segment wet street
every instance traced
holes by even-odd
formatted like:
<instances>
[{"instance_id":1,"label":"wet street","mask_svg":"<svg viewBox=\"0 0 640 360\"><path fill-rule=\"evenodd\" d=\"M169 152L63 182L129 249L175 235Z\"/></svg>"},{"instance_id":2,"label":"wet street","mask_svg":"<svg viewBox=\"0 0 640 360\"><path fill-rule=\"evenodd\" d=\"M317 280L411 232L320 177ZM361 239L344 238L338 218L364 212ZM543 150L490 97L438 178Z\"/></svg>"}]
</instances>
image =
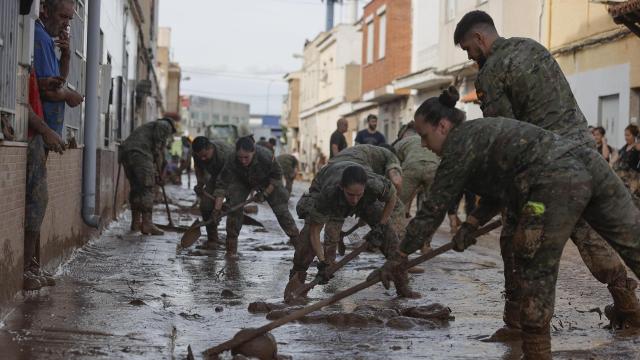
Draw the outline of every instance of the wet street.
<instances>
[{"instance_id":1,"label":"wet street","mask_svg":"<svg viewBox=\"0 0 640 360\"><path fill-rule=\"evenodd\" d=\"M240 237L240 260L225 260L223 251L190 249L175 253L180 234L169 232L162 236L140 236L129 233L129 211L125 213L98 238L92 240L57 271L57 286L29 295L0 324L0 359L185 359L189 344L196 358L206 349L229 339L242 328L266 324L265 314L250 314L246 308L254 301L279 302L288 277L293 252L267 204L260 204L258 214L252 214L265 228L244 226ZM331 322L287 324L273 331L280 353L296 359L516 359L520 357L519 344L486 343L478 340L501 326L503 277L496 230L464 253L447 253L424 264L425 273L411 275L411 285L424 296L416 300L397 300L393 290L387 292L378 284L327 308L325 312L353 312L357 305L370 305L377 308L401 308L438 303L449 307L455 320L440 323L416 322L407 326L392 326L387 319L351 326ZM608 322L594 310L611 302L606 287L591 277L573 245L569 244L565 251L558 285L555 316L552 322L553 356L558 359L580 359L591 358L640 359L640 333L613 333L603 328ZM369 272L383 263L381 254L367 253L348 264L328 285L316 287L310 294L312 301L326 298L365 279ZM186 181L184 187L168 186L174 221L187 226L196 217L185 210L194 202L194 193L186 188ZM436 247L451 238L445 223L433 239ZM297 183L290 204L295 219L295 203L304 190L305 183ZM155 223L167 223L163 205L155 205ZM367 229L361 229L346 241L352 248ZM351 218L344 227L354 224ZM222 223L219 234L225 235Z\"/></svg>"}]
</instances>

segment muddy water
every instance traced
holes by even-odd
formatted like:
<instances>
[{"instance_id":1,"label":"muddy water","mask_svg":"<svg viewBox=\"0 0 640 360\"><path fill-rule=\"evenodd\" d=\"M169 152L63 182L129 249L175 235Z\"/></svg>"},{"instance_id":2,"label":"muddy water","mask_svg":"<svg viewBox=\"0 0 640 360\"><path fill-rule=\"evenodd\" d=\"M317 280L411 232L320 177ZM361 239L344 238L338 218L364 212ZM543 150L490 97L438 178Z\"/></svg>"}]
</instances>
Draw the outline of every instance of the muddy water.
<instances>
[{"instance_id":1,"label":"muddy water","mask_svg":"<svg viewBox=\"0 0 640 360\"><path fill-rule=\"evenodd\" d=\"M197 358L206 349L230 338L243 327L256 327L266 323L265 314L250 314L246 308L254 301L279 302L286 282L293 252L268 207L259 204L259 212L254 216L265 225L267 232L246 225L241 233L239 261L225 260L222 252L204 250L175 252L179 236L171 233L155 237L142 237L128 233L128 212L98 239L94 239L58 271L58 286L28 296L5 320L0 332L0 359L184 359L190 344ZM374 322L361 326L335 326L330 321L288 324L273 331L280 353L290 355L295 359L394 359L519 358L519 347L478 341L478 337L489 334L501 325L502 268L495 235L486 237L464 254L447 253L424 265L426 272L412 275L412 286L424 296L417 300L399 300L377 285L326 309L325 312L352 313L360 304L381 308L401 308L438 303L450 306L455 320L439 326L403 326L401 319L395 328ZM637 334L613 334L601 328L606 322L589 309L603 306L610 301L605 287L590 277L571 244L565 252L557 295L556 315L553 320L553 340L554 358L606 358L639 359L640 338ZM352 262L327 285L318 287L309 294L312 299L322 299L365 279L370 270L382 264L381 255L367 253ZM174 210L192 204L193 194L185 188L169 187ZM193 221L192 215L174 213L174 220L186 226ZM444 225L434 239L435 245L444 243L449 236ZM157 206L155 222L166 223L162 206ZM291 209L303 190L302 184L296 184ZM349 240L353 243L365 232L361 230Z\"/></svg>"}]
</instances>

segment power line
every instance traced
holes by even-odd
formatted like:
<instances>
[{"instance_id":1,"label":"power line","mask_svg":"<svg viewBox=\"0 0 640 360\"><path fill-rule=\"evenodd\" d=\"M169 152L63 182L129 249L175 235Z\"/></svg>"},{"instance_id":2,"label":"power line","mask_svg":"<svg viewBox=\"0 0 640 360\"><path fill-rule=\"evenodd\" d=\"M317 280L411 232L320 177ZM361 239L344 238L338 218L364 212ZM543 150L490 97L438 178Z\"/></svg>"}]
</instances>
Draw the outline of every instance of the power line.
<instances>
[{"instance_id":1,"label":"power line","mask_svg":"<svg viewBox=\"0 0 640 360\"><path fill-rule=\"evenodd\" d=\"M183 67L182 69L185 73L211 76L232 78L241 79L253 80L266 81L279 81L283 82L285 81L282 77L286 73L282 72L267 74L259 74L247 72L246 73L234 72L218 71L210 69L191 67ZM274 74L280 77L278 78L268 78L265 76L273 76Z\"/></svg>"}]
</instances>

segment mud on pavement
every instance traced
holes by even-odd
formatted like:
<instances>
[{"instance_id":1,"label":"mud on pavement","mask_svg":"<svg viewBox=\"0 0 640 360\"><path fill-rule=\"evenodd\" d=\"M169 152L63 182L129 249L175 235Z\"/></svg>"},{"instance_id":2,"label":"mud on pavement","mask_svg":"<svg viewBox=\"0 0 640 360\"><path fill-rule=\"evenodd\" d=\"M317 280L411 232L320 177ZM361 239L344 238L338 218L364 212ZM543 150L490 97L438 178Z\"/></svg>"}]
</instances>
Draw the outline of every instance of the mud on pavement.
<instances>
[{"instance_id":1,"label":"mud on pavement","mask_svg":"<svg viewBox=\"0 0 640 360\"><path fill-rule=\"evenodd\" d=\"M249 303L262 302L279 303L288 277L293 252L269 208L261 203L254 217L265 225L266 232L247 226L243 227L239 244L240 260L224 260L224 250L189 249L176 254L176 245L181 235L174 233L145 237L129 234L128 211L99 238L91 241L57 271L57 286L30 295L6 317L0 330L0 357L8 359L185 359L189 344L196 358L206 349L231 338L242 328L261 326L267 322L266 313L248 312ZM502 267L495 235L486 237L463 254L447 253L424 264L424 273L411 275L413 289L422 293L422 300L398 300L378 284L323 310L324 318L287 324L273 331L279 352L295 359L449 359L476 358L517 359L520 355L518 344L507 345L477 341L502 325ZM602 308L610 301L605 287L591 277L571 244L565 251L558 284L555 315L552 324L554 359L595 358L639 359L640 334L614 334L602 328L607 322L591 309ZM383 263L381 254L366 253L350 263L328 285L315 287L309 295L312 300L323 299L365 279L369 272ZM188 226L195 218L187 211L176 212L193 204L194 194L186 188L168 186L174 222ZM399 312L403 309L438 303L450 308L455 319L433 324ZM295 202L304 190L304 184L296 183L290 207L295 219ZM435 236L434 245L442 244L450 238L445 224ZM157 205L154 216L156 223L167 223L163 206ZM352 248L367 229L361 229L346 241ZM221 223L220 234L224 240L224 227ZM344 227L354 224L350 219Z\"/></svg>"}]
</instances>

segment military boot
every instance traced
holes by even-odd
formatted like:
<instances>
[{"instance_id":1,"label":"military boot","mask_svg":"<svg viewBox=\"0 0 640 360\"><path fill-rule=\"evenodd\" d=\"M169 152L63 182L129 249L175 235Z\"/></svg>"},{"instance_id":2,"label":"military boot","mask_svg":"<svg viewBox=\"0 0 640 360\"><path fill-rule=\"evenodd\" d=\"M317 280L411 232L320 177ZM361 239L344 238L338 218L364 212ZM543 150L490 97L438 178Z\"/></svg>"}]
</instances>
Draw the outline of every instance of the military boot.
<instances>
[{"instance_id":1,"label":"military boot","mask_svg":"<svg viewBox=\"0 0 640 360\"><path fill-rule=\"evenodd\" d=\"M56 282L52 274L42 268L38 262L34 257L31 262L31 267L30 265L29 271L37 276L41 282L42 286L55 286Z\"/></svg>"},{"instance_id":2,"label":"military boot","mask_svg":"<svg viewBox=\"0 0 640 360\"><path fill-rule=\"evenodd\" d=\"M401 271L393 274L393 279L396 290L397 297L409 298L414 299L421 298L421 294L417 292L412 291L409 285L408 275L406 271Z\"/></svg>"},{"instance_id":3,"label":"military boot","mask_svg":"<svg viewBox=\"0 0 640 360\"><path fill-rule=\"evenodd\" d=\"M522 342L523 360L552 360L551 351L551 340L548 328L543 334L539 334L523 331L522 334Z\"/></svg>"},{"instance_id":4,"label":"military boot","mask_svg":"<svg viewBox=\"0 0 640 360\"><path fill-rule=\"evenodd\" d=\"M150 212L146 212L142 213L142 219L141 230L142 234L149 235L163 235L164 233L163 231L158 228L153 224L152 217L152 213Z\"/></svg>"},{"instance_id":5,"label":"military boot","mask_svg":"<svg viewBox=\"0 0 640 360\"><path fill-rule=\"evenodd\" d=\"M631 278L627 278L607 286L613 298L614 303L605 307L605 314L610 321L610 325L612 329L640 328L640 303L636 295L637 282Z\"/></svg>"},{"instance_id":6,"label":"military boot","mask_svg":"<svg viewBox=\"0 0 640 360\"><path fill-rule=\"evenodd\" d=\"M497 330L490 336L482 341L487 342L507 342L520 341L522 338L522 332L520 322L520 303L512 300L507 300L505 303L503 318L505 325Z\"/></svg>"},{"instance_id":7,"label":"military boot","mask_svg":"<svg viewBox=\"0 0 640 360\"><path fill-rule=\"evenodd\" d=\"M291 270L290 273L289 280L285 288L284 293L284 302L288 304L292 304L295 300L299 300L301 298L306 298L308 291L304 293L299 295L298 297L294 297L294 293L305 284L307 272L305 271L299 271Z\"/></svg>"},{"instance_id":8,"label":"military boot","mask_svg":"<svg viewBox=\"0 0 640 360\"><path fill-rule=\"evenodd\" d=\"M131 225L130 230L134 232L136 232L141 231L142 227L142 222L141 215L140 211L136 210L132 210L131 213Z\"/></svg>"},{"instance_id":9,"label":"military boot","mask_svg":"<svg viewBox=\"0 0 640 360\"><path fill-rule=\"evenodd\" d=\"M238 238L227 235L226 244L226 252L225 257L233 259L237 259L238 257L237 249L238 245Z\"/></svg>"},{"instance_id":10,"label":"military boot","mask_svg":"<svg viewBox=\"0 0 640 360\"><path fill-rule=\"evenodd\" d=\"M207 227L206 225L207 236L207 240L201 247L201 248L206 249L217 249L219 246L219 239L217 229L217 225L208 225Z\"/></svg>"},{"instance_id":11,"label":"military boot","mask_svg":"<svg viewBox=\"0 0 640 360\"><path fill-rule=\"evenodd\" d=\"M334 243L330 243L330 244L325 243L324 245L324 249L325 261L330 264L336 263L335 262L335 261L337 253L337 247L338 245Z\"/></svg>"},{"instance_id":12,"label":"military boot","mask_svg":"<svg viewBox=\"0 0 640 360\"><path fill-rule=\"evenodd\" d=\"M41 289L44 285L41 281L41 278L29 270L25 270L23 274L23 289L27 291L36 291Z\"/></svg>"}]
</instances>

